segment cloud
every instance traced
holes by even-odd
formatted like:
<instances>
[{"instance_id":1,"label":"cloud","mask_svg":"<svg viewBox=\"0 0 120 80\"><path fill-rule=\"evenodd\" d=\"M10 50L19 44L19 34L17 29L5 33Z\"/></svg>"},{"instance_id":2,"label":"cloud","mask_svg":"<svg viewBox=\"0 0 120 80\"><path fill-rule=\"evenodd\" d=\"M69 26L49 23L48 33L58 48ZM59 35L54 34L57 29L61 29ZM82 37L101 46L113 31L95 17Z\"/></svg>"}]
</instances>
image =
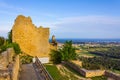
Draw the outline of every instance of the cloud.
<instances>
[{"instance_id":1,"label":"cloud","mask_svg":"<svg viewBox=\"0 0 120 80\"><path fill-rule=\"evenodd\" d=\"M89 37L94 38L120 38L120 35L117 34L120 34L120 17L104 16L77 16L79 17L74 17L60 18L57 22L52 25L56 27L53 27L54 31L53 33L57 35L59 36L57 37L66 37L70 38L72 37L81 38L79 37L87 38L91 38ZM60 34L62 35L59 35Z\"/></svg>"},{"instance_id":2,"label":"cloud","mask_svg":"<svg viewBox=\"0 0 120 80\"><path fill-rule=\"evenodd\" d=\"M120 24L120 17L116 17L104 16L79 16L77 17L73 17L61 18L60 21L62 23L87 23L100 24Z\"/></svg>"},{"instance_id":3,"label":"cloud","mask_svg":"<svg viewBox=\"0 0 120 80\"><path fill-rule=\"evenodd\" d=\"M34 20L38 20L33 23L38 26L43 25L41 26L50 27L50 29L51 35L55 34L57 38L120 38L120 17L118 16L119 17L109 16L79 16L77 17L72 17L56 18L55 20L51 21L50 20L41 22L41 20L39 23L39 19L34 18L36 19ZM0 32L5 33L9 32L9 28L10 30L13 24L9 23L8 24L4 23L5 24L1 24L2 28L0 28Z\"/></svg>"}]
</instances>

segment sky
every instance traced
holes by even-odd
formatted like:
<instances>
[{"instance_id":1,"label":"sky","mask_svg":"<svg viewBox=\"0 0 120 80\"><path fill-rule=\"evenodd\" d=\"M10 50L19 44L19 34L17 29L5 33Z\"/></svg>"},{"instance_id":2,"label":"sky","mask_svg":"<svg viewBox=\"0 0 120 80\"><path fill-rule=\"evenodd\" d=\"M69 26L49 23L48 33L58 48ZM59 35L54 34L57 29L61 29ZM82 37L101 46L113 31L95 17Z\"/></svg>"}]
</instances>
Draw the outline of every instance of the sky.
<instances>
[{"instance_id":1,"label":"sky","mask_svg":"<svg viewBox=\"0 0 120 80\"><path fill-rule=\"evenodd\" d=\"M30 16L31 17L34 24L39 27L40 26L49 27L50 29L50 37L55 34L56 38L93 38L112 39L120 39L120 0L0 0L0 36L8 37L7 36L8 32L11 30L14 23L14 21L18 15Z\"/></svg>"}]
</instances>

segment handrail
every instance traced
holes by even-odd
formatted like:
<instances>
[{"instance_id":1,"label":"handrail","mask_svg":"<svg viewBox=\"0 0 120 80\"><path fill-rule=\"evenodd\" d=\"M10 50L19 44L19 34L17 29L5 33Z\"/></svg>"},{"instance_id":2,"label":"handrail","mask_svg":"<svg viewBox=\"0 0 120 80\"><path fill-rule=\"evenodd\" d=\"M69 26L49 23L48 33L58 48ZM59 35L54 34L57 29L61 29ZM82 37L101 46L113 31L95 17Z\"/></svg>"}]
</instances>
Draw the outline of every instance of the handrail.
<instances>
[{"instance_id":1,"label":"handrail","mask_svg":"<svg viewBox=\"0 0 120 80\"><path fill-rule=\"evenodd\" d=\"M45 80L53 80L53 79L44 66L38 58L39 57L35 57L35 64L37 67L42 76L42 78L43 76Z\"/></svg>"}]
</instances>

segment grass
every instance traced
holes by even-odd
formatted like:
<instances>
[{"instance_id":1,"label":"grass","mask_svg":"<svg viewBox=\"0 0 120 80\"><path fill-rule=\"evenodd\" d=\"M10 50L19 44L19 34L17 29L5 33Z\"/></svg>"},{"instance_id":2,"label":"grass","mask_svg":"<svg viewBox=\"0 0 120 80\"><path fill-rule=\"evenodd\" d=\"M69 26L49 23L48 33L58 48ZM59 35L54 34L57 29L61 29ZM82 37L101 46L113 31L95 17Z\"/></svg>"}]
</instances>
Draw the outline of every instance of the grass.
<instances>
[{"instance_id":1,"label":"grass","mask_svg":"<svg viewBox=\"0 0 120 80\"><path fill-rule=\"evenodd\" d=\"M79 75L77 76L84 77L76 71L69 67L70 66L64 65L66 68L74 74Z\"/></svg>"},{"instance_id":2,"label":"grass","mask_svg":"<svg viewBox=\"0 0 120 80\"><path fill-rule=\"evenodd\" d=\"M90 48L89 51L106 51L110 48L103 48L99 47L101 48Z\"/></svg>"},{"instance_id":3,"label":"grass","mask_svg":"<svg viewBox=\"0 0 120 80\"><path fill-rule=\"evenodd\" d=\"M66 75L64 76L65 80L70 80L68 79L73 80L79 80L77 79L79 78L75 77L75 73L72 72L65 68L61 68L60 70L64 72Z\"/></svg>"},{"instance_id":4,"label":"grass","mask_svg":"<svg viewBox=\"0 0 120 80\"><path fill-rule=\"evenodd\" d=\"M92 54L91 54L86 50L80 50L82 51L78 53L79 56L83 56L86 57L84 56L89 57L93 57L98 55Z\"/></svg>"},{"instance_id":5,"label":"grass","mask_svg":"<svg viewBox=\"0 0 120 80\"><path fill-rule=\"evenodd\" d=\"M80 80L74 75L81 76L79 77L83 78L80 74L76 72L72 69L67 66L63 66L62 64L62 68L61 66L59 70L58 69L56 66L57 65L54 65L50 64L52 65L48 64L44 64L47 70L54 80ZM61 70L63 73L62 75L60 72Z\"/></svg>"},{"instance_id":6,"label":"grass","mask_svg":"<svg viewBox=\"0 0 120 80\"><path fill-rule=\"evenodd\" d=\"M79 56L90 57L94 57L99 55L92 54L88 51L107 51L109 49L107 48L103 48L99 47L101 48L88 48L90 49L85 48L81 48L80 52L78 54Z\"/></svg>"},{"instance_id":7,"label":"grass","mask_svg":"<svg viewBox=\"0 0 120 80\"><path fill-rule=\"evenodd\" d=\"M53 65L45 64L45 66L47 70L54 80L61 80L62 76L56 66L57 65Z\"/></svg>"},{"instance_id":8,"label":"grass","mask_svg":"<svg viewBox=\"0 0 120 80\"><path fill-rule=\"evenodd\" d=\"M107 77L103 76L100 76L91 78L93 80L107 80Z\"/></svg>"},{"instance_id":9,"label":"grass","mask_svg":"<svg viewBox=\"0 0 120 80\"><path fill-rule=\"evenodd\" d=\"M110 70L115 73L120 74L120 70Z\"/></svg>"}]
</instances>

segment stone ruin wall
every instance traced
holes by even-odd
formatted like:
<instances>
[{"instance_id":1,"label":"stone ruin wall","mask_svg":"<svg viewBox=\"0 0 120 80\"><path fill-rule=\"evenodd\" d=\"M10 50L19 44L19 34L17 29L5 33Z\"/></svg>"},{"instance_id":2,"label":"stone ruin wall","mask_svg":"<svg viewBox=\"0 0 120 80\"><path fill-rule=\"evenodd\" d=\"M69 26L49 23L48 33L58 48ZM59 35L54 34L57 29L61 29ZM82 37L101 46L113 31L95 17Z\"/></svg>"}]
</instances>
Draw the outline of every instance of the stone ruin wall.
<instances>
[{"instance_id":1,"label":"stone ruin wall","mask_svg":"<svg viewBox=\"0 0 120 80\"><path fill-rule=\"evenodd\" d=\"M15 58L14 64L13 62L11 69L12 69L11 75L9 76L11 76L11 80L19 80L19 73L20 65L19 56L18 54Z\"/></svg>"},{"instance_id":2,"label":"stone ruin wall","mask_svg":"<svg viewBox=\"0 0 120 80\"><path fill-rule=\"evenodd\" d=\"M83 68L79 68L81 67L76 64L72 62L61 62L64 64L69 66L75 70L83 76L86 77L91 77L100 76L104 75L105 71L106 70L87 70ZM81 64L81 66L82 66L82 65Z\"/></svg>"},{"instance_id":3,"label":"stone ruin wall","mask_svg":"<svg viewBox=\"0 0 120 80\"><path fill-rule=\"evenodd\" d=\"M13 57L15 53L13 48L8 48L8 49L0 54L0 70L6 70L8 65L13 62Z\"/></svg>"},{"instance_id":4,"label":"stone ruin wall","mask_svg":"<svg viewBox=\"0 0 120 80\"><path fill-rule=\"evenodd\" d=\"M30 17L26 17L21 15L19 15L16 19L13 26L12 31L12 38L13 42L15 42L19 44L22 51L23 52L32 56L44 57L48 57L49 55L50 50L49 37L49 28L44 28L40 27L38 28L33 24L31 19Z\"/></svg>"},{"instance_id":5,"label":"stone ruin wall","mask_svg":"<svg viewBox=\"0 0 120 80\"><path fill-rule=\"evenodd\" d=\"M15 56L15 53L13 48L8 48L8 49L0 54L0 63L1 61L0 66L0 80L18 80L19 72L19 65L20 67L19 62L19 55Z\"/></svg>"}]
</instances>

